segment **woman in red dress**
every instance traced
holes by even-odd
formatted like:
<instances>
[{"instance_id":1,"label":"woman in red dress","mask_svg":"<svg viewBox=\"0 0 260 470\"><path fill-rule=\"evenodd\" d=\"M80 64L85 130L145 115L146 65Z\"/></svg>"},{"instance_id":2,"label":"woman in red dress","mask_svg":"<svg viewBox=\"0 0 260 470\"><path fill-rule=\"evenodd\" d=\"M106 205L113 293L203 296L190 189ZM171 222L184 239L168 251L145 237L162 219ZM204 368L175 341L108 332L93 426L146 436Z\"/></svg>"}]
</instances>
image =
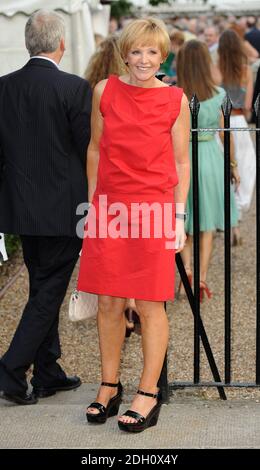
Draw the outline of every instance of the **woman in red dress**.
<instances>
[{"instance_id":1,"label":"woman in red dress","mask_svg":"<svg viewBox=\"0 0 260 470\"><path fill-rule=\"evenodd\" d=\"M79 290L99 294L98 323L102 369L102 382L96 400L87 409L88 422L104 423L108 417L116 415L121 402L122 388L119 378L120 356L125 334L124 307L127 298L135 298L141 324L144 365L138 390L130 409L118 419L120 429L131 432L139 432L157 423L162 400L157 385L168 343L168 322L163 302L174 298L175 252L181 250L185 244L184 219L184 209L189 186L189 112L188 101L181 89L169 86L159 81L155 75L168 55L170 41L164 23L156 18L133 20L123 31L120 38L120 51L129 71L128 75L110 77L98 83L94 90L92 116L92 134L87 156L87 169L89 189L89 200L92 204L88 216L82 252L78 285Z\"/></svg>"}]
</instances>

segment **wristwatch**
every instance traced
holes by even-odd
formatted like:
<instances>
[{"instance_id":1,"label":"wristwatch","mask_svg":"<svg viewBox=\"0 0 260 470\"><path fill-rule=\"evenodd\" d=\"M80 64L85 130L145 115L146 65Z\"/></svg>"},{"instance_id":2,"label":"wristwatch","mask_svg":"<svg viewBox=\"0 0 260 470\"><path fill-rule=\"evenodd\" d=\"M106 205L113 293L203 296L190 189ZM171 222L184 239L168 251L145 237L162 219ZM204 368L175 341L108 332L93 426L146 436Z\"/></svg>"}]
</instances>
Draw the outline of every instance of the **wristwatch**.
<instances>
[{"instance_id":1,"label":"wristwatch","mask_svg":"<svg viewBox=\"0 0 260 470\"><path fill-rule=\"evenodd\" d=\"M187 217L187 213L185 212L183 213L176 213L175 216L177 218L184 220L184 222L186 221Z\"/></svg>"}]
</instances>

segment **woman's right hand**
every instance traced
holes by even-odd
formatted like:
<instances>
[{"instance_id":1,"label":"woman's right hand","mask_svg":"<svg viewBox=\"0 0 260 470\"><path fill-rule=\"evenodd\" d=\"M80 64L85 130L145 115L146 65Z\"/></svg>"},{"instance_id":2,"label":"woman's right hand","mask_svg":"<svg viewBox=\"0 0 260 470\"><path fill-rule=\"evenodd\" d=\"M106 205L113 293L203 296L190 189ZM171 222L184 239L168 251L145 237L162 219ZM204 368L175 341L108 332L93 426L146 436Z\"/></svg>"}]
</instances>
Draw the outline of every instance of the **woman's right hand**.
<instances>
[{"instance_id":1,"label":"woman's right hand","mask_svg":"<svg viewBox=\"0 0 260 470\"><path fill-rule=\"evenodd\" d=\"M178 253L182 251L185 245L185 242L187 237L185 231L185 225L184 220L177 218L176 217L175 236L175 253Z\"/></svg>"}]
</instances>

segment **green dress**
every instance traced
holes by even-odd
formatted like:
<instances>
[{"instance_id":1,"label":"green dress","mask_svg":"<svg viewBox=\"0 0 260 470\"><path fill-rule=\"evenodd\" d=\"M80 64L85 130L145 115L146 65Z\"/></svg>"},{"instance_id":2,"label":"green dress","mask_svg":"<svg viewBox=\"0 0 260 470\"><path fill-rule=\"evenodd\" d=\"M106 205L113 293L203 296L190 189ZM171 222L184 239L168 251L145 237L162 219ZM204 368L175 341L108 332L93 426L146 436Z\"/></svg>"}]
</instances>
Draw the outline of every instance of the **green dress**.
<instances>
[{"instance_id":1,"label":"green dress","mask_svg":"<svg viewBox=\"0 0 260 470\"><path fill-rule=\"evenodd\" d=\"M160 72L166 73L165 74L168 76L172 76L176 74L176 72L172 67L173 62L175 58L175 54L171 52L170 52L166 60L162 65L161 63Z\"/></svg>"},{"instance_id":2,"label":"green dress","mask_svg":"<svg viewBox=\"0 0 260 470\"><path fill-rule=\"evenodd\" d=\"M224 230L224 154L220 144L216 138L214 132L200 132L198 138L199 142L198 147L199 201L199 209L200 231L214 231L217 229ZM218 87L218 92L211 98L200 103L200 108L198 118L198 128L219 128L221 112L221 105L226 93L222 88ZM187 201L186 210L188 214L185 225L186 233L193 234L193 206L192 199L193 195L192 174L192 167L191 169L191 183ZM231 188L231 226L236 226L238 222L238 213L235 201L233 185ZM192 161L192 146L190 143L190 158Z\"/></svg>"}]
</instances>

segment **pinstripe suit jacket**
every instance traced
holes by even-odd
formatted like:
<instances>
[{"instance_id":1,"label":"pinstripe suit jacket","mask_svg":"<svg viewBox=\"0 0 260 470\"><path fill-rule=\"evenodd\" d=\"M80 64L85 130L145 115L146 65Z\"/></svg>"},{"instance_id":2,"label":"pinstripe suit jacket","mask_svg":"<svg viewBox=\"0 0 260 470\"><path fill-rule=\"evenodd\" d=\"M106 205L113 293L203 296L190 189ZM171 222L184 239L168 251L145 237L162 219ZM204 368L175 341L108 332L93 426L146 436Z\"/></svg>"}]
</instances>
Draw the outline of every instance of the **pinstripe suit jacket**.
<instances>
[{"instance_id":1,"label":"pinstripe suit jacket","mask_svg":"<svg viewBox=\"0 0 260 470\"><path fill-rule=\"evenodd\" d=\"M0 232L16 234L47 236L74 236L77 221L76 208L78 204L87 200L87 189L85 157L90 134L91 92L89 84L78 76L62 72L51 62L40 58L30 60L22 69L0 78Z\"/></svg>"}]
</instances>

